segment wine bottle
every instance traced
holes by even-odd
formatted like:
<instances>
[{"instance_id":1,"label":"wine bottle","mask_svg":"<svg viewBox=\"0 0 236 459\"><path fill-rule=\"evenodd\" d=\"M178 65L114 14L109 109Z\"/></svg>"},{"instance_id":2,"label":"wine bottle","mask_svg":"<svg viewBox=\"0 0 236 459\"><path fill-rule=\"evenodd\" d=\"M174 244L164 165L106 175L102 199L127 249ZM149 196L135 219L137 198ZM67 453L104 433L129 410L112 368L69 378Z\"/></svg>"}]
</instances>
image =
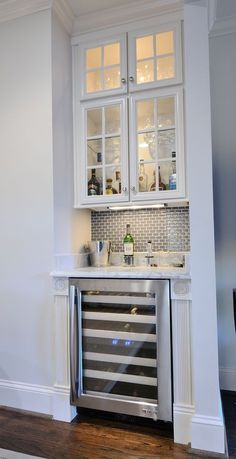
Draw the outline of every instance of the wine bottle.
<instances>
[{"instance_id":1,"label":"wine bottle","mask_svg":"<svg viewBox=\"0 0 236 459\"><path fill-rule=\"evenodd\" d=\"M99 183L96 177L96 171L97 170L93 169L91 171L91 177L89 181L88 182L88 195L90 196L99 195L100 192L99 187Z\"/></svg>"},{"instance_id":2,"label":"wine bottle","mask_svg":"<svg viewBox=\"0 0 236 459\"><path fill-rule=\"evenodd\" d=\"M172 190L176 190L176 153L174 150L172 153L172 171L169 178L169 189Z\"/></svg>"},{"instance_id":3,"label":"wine bottle","mask_svg":"<svg viewBox=\"0 0 236 459\"><path fill-rule=\"evenodd\" d=\"M128 223L126 226L126 234L123 241L124 249L124 260L125 264L129 265L133 265L134 251L134 239L130 232L130 226Z\"/></svg>"}]
</instances>

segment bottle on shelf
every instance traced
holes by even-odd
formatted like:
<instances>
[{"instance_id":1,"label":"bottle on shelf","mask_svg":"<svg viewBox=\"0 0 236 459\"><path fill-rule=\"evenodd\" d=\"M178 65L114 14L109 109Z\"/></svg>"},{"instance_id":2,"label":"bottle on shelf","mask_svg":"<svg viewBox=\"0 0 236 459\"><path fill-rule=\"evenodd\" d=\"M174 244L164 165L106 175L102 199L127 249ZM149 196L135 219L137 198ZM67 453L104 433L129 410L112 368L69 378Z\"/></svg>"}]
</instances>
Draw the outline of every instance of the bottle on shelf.
<instances>
[{"instance_id":1,"label":"bottle on shelf","mask_svg":"<svg viewBox=\"0 0 236 459\"><path fill-rule=\"evenodd\" d=\"M161 191L166 190L166 186L162 181L160 170L160 166L158 166L159 182L159 190Z\"/></svg>"},{"instance_id":2,"label":"bottle on shelf","mask_svg":"<svg viewBox=\"0 0 236 459\"><path fill-rule=\"evenodd\" d=\"M147 191L148 179L145 169L144 160L142 159L140 159L139 172L139 192L143 192Z\"/></svg>"},{"instance_id":3,"label":"bottle on shelf","mask_svg":"<svg viewBox=\"0 0 236 459\"><path fill-rule=\"evenodd\" d=\"M123 241L124 251L124 260L125 264L129 265L133 265L134 253L134 239L131 233L130 232L130 226L128 223L126 226L126 234Z\"/></svg>"},{"instance_id":4,"label":"bottle on shelf","mask_svg":"<svg viewBox=\"0 0 236 459\"><path fill-rule=\"evenodd\" d=\"M112 180L113 179L109 178L107 179L106 180L106 194L108 195L112 195L113 193L112 184Z\"/></svg>"},{"instance_id":5,"label":"bottle on shelf","mask_svg":"<svg viewBox=\"0 0 236 459\"><path fill-rule=\"evenodd\" d=\"M119 170L115 172L117 186L117 190L120 195L121 193L121 175L120 170Z\"/></svg>"},{"instance_id":6,"label":"bottle on shelf","mask_svg":"<svg viewBox=\"0 0 236 459\"><path fill-rule=\"evenodd\" d=\"M99 175L97 178L97 179L99 183L99 194L102 195L103 195L103 180L102 175ZM101 152L97 152L97 164L101 166L102 164L102 154Z\"/></svg>"},{"instance_id":7,"label":"bottle on shelf","mask_svg":"<svg viewBox=\"0 0 236 459\"><path fill-rule=\"evenodd\" d=\"M93 169L91 171L91 177L88 182L88 196L100 195L100 189L99 182L96 177L96 171L97 170Z\"/></svg>"},{"instance_id":8,"label":"bottle on shelf","mask_svg":"<svg viewBox=\"0 0 236 459\"><path fill-rule=\"evenodd\" d=\"M176 153L174 150L172 153L172 171L169 178L169 189L172 190L176 190Z\"/></svg>"}]
</instances>

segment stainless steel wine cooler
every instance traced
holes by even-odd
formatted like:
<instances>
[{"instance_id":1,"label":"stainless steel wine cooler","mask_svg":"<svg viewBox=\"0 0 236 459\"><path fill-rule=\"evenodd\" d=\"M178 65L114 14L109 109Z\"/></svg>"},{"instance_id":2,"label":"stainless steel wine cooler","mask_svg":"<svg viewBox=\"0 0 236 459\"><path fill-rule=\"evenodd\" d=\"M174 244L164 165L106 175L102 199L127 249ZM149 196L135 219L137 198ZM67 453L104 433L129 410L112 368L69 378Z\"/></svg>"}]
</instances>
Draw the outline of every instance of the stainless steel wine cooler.
<instances>
[{"instance_id":1,"label":"stainless steel wine cooler","mask_svg":"<svg viewBox=\"0 0 236 459\"><path fill-rule=\"evenodd\" d=\"M161 420L172 421L171 378L170 312L169 285L169 280L78 279L70 279L70 360L71 382L71 403L77 406Z\"/></svg>"}]
</instances>

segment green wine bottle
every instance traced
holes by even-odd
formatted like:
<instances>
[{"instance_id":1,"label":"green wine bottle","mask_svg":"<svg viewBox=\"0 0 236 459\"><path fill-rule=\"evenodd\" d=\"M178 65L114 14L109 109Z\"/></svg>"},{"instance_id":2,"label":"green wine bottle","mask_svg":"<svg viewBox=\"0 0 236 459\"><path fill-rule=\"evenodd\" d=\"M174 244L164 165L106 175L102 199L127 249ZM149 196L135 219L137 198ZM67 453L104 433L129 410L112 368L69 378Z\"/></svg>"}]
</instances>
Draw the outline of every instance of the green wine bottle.
<instances>
[{"instance_id":1,"label":"green wine bottle","mask_svg":"<svg viewBox=\"0 0 236 459\"><path fill-rule=\"evenodd\" d=\"M124 249L124 260L125 264L129 265L133 265L134 253L134 239L130 232L130 226L128 223L126 226L126 234L123 241Z\"/></svg>"}]
</instances>

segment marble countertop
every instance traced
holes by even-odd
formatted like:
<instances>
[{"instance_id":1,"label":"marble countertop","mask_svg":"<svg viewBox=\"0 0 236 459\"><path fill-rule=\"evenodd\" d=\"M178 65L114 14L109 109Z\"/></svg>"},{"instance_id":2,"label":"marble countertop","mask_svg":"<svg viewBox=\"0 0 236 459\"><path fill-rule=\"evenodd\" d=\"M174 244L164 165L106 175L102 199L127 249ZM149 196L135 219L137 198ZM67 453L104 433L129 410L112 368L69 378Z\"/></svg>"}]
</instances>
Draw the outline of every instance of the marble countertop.
<instances>
[{"instance_id":1,"label":"marble countertop","mask_svg":"<svg viewBox=\"0 0 236 459\"><path fill-rule=\"evenodd\" d=\"M161 278L186 279L190 279L190 274L186 272L186 268L164 267L155 267L135 266L131 267L121 266L109 266L107 267L102 267L98 268L94 267L75 268L66 270L55 270L50 274L54 277L79 278L128 278L157 279Z\"/></svg>"}]
</instances>

